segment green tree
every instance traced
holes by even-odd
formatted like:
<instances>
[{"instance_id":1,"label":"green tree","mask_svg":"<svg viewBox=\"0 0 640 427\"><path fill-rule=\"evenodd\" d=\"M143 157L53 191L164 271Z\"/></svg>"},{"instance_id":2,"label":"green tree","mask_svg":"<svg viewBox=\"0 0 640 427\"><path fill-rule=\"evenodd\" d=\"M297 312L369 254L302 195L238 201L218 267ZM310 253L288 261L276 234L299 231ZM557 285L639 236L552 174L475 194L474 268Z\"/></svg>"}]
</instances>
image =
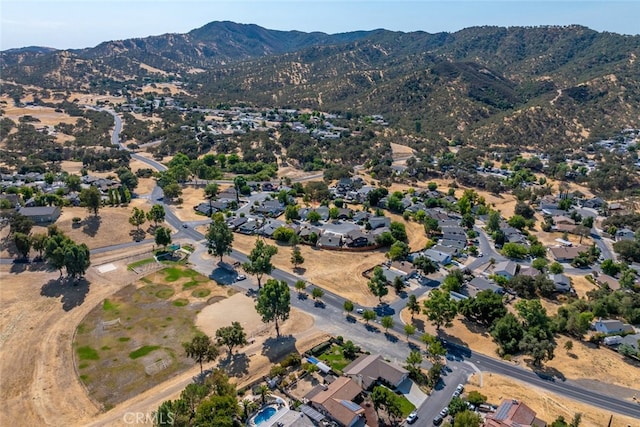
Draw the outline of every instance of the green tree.
<instances>
[{"instance_id":1,"label":"green tree","mask_svg":"<svg viewBox=\"0 0 640 427\"><path fill-rule=\"evenodd\" d=\"M136 227L138 231L140 230L140 226L146 221L146 217L145 213L142 209L135 207L134 207L131 215L129 218L129 223L132 225L136 226Z\"/></svg>"},{"instance_id":2,"label":"green tree","mask_svg":"<svg viewBox=\"0 0 640 427\"><path fill-rule=\"evenodd\" d=\"M500 230L500 213L496 211L490 211L488 215L486 226L488 232L493 233L499 230Z\"/></svg>"},{"instance_id":3,"label":"green tree","mask_svg":"<svg viewBox=\"0 0 640 427\"><path fill-rule=\"evenodd\" d=\"M353 312L354 308L354 306L353 302L349 300L345 300L343 304L343 308L344 310L348 315Z\"/></svg>"},{"instance_id":4,"label":"green tree","mask_svg":"<svg viewBox=\"0 0 640 427\"><path fill-rule=\"evenodd\" d=\"M455 301L451 300L449 293L437 289L435 289L430 292L428 299L423 302L424 307L423 312L431 322L435 325L438 331L443 325L448 326L455 317L457 313L457 307Z\"/></svg>"},{"instance_id":5,"label":"green tree","mask_svg":"<svg viewBox=\"0 0 640 427\"><path fill-rule=\"evenodd\" d=\"M314 287L311 294L314 301L319 302L320 302L320 300L324 295L324 290L318 287Z\"/></svg>"},{"instance_id":6,"label":"green tree","mask_svg":"<svg viewBox=\"0 0 640 427\"><path fill-rule=\"evenodd\" d=\"M394 321L392 316L385 316L381 318L381 325L384 327L385 331L386 332L387 332L389 328L393 328L394 324Z\"/></svg>"},{"instance_id":7,"label":"green tree","mask_svg":"<svg viewBox=\"0 0 640 427\"><path fill-rule=\"evenodd\" d=\"M524 330L521 324L513 314L507 312L507 314L495 322L491 329L491 334L495 342L500 346L502 355L511 354L516 354L519 350L518 345L524 334Z\"/></svg>"},{"instance_id":8,"label":"green tree","mask_svg":"<svg viewBox=\"0 0 640 427\"><path fill-rule=\"evenodd\" d=\"M421 355L420 351L417 351L413 350L415 351L411 351L407 357L406 362L406 369L410 371L411 372L417 372L422 362L422 353Z\"/></svg>"},{"instance_id":9,"label":"green tree","mask_svg":"<svg viewBox=\"0 0 640 427\"><path fill-rule=\"evenodd\" d=\"M213 200L217 197L219 190L218 184L216 183L210 183L205 186L204 191L205 198L208 199L209 203L209 211L212 212L212 204Z\"/></svg>"},{"instance_id":10,"label":"green tree","mask_svg":"<svg viewBox=\"0 0 640 427\"><path fill-rule=\"evenodd\" d=\"M424 275L435 273L438 269L437 264L430 259L423 256L420 256L414 260L414 266L420 270Z\"/></svg>"},{"instance_id":11,"label":"green tree","mask_svg":"<svg viewBox=\"0 0 640 427\"><path fill-rule=\"evenodd\" d=\"M464 411L468 409L466 402L462 398L458 397L453 397L449 403L448 407L449 409L449 414L455 418L457 414Z\"/></svg>"},{"instance_id":12,"label":"green tree","mask_svg":"<svg viewBox=\"0 0 640 427\"><path fill-rule=\"evenodd\" d=\"M382 303L382 298L388 294L387 282L384 276L382 268L380 266L376 266L373 271L372 276L368 283L368 287L373 295L379 298L379 302Z\"/></svg>"},{"instance_id":13,"label":"green tree","mask_svg":"<svg viewBox=\"0 0 640 427\"><path fill-rule=\"evenodd\" d=\"M171 231L168 227L156 227L154 236L156 244L165 248L172 242Z\"/></svg>"},{"instance_id":14,"label":"green tree","mask_svg":"<svg viewBox=\"0 0 640 427\"><path fill-rule=\"evenodd\" d=\"M298 206L294 205L287 205L285 209L285 219L288 221L292 221L300 219L298 208Z\"/></svg>"},{"instance_id":15,"label":"green tree","mask_svg":"<svg viewBox=\"0 0 640 427\"><path fill-rule=\"evenodd\" d=\"M602 272L608 275L612 276L616 276L620 271L620 265L614 262L613 260L609 259L605 259L601 264L601 268Z\"/></svg>"},{"instance_id":16,"label":"green tree","mask_svg":"<svg viewBox=\"0 0 640 427\"><path fill-rule=\"evenodd\" d=\"M635 271L630 268L628 268L623 271L622 272L619 279L619 283L622 289L630 289L634 288L636 275Z\"/></svg>"},{"instance_id":17,"label":"green tree","mask_svg":"<svg viewBox=\"0 0 640 427\"><path fill-rule=\"evenodd\" d=\"M159 223L164 222L165 218L165 210L163 205L159 204L154 204L151 208L147 215L147 220L154 222L154 225L157 227Z\"/></svg>"},{"instance_id":18,"label":"green tree","mask_svg":"<svg viewBox=\"0 0 640 427\"><path fill-rule=\"evenodd\" d=\"M18 232L13 234L13 240L17 250L20 255L24 258L28 258L29 253L32 247L32 240L30 235Z\"/></svg>"},{"instance_id":19,"label":"green tree","mask_svg":"<svg viewBox=\"0 0 640 427\"><path fill-rule=\"evenodd\" d=\"M485 290L480 292L474 297L462 300L459 305L459 312L468 319L486 326L490 326L498 319L502 318L507 312L502 296L490 290Z\"/></svg>"},{"instance_id":20,"label":"green tree","mask_svg":"<svg viewBox=\"0 0 640 427\"><path fill-rule=\"evenodd\" d=\"M522 259L526 258L529 254L529 249L524 245L516 243L508 242L503 245L501 252L505 257L517 259Z\"/></svg>"},{"instance_id":21,"label":"green tree","mask_svg":"<svg viewBox=\"0 0 640 427\"><path fill-rule=\"evenodd\" d=\"M573 348L573 341L569 340L565 342L564 347L567 352L571 351Z\"/></svg>"},{"instance_id":22,"label":"green tree","mask_svg":"<svg viewBox=\"0 0 640 427\"><path fill-rule=\"evenodd\" d=\"M408 240L406 229L404 224L400 223L401 222L392 221L389 228L391 233L396 240L403 242L407 242Z\"/></svg>"},{"instance_id":23,"label":"green tree","mask_svg":"<svg viewBox=\"0 0 640 427\"><path fill-rule=\"evenodd\" d=\"M239 203L239 194L241 193L243 188L247 186L247 183L245 178L241 176L236 176L234 179L234 187L236 191L236 202Z\"/></svg>"},{"instance_id":24,"label":"green tree","mask_svg":"<svg viewBox=\"0 0 640 427\"><path fill-rule=\"evenodd\" d=\"M216 334L217 344L221 346L226 346L228 349L228 354L230 358L234 347L245 345L247 345L246 334L243 328L239 322L235 321L230 326L222 327L216 330Z\"/></svg>"},{"instance_id":25,"label":"green tree","mask_svg":"<svg viewBox=\"0 0 640 427\"><path fill-rule=\"evenodd\" d=\"M293 248L290 260L293 266L294 270L298 268L298 266L303 264L305 260L302 254L300 249L297 245L293 247Z\"/></svg>"},{"instance_id":26,"label":"green tree","mask_svg":"<svg viewBox=\"0 0 640 427\"><path fill-rule=\"evenodd\" d=\"M406 305L406 307L411 314L411 319L413 320L414 319L414 315L420 313L420 306L415 295L411 294L412 295L409 295L408 301Z\"/></svg>"},{"instance_id":27,"label":"green tree","mask_svg":"<svg viewBox=\"0 0 640 427\"><path fill-rule=\"evenodd\" d=\"M557 262L553 262L549 267L549 271L553 274L559 274L563 273L564 269L562 265L561 264Z\"/></svg>"},{"instance_id":28,"label":"green tree","mask_svg":"<svg viewBox=\"0 0 640 427\"><path fill-rule=\"evenodd\" d=\"M257 300L256 307L257 312L261 315L262 321L266 323L271 321L275 322L276 336L280 337L279 323L287 320L290 313L290 293L289 288L286 282L270 279L266 282L264 287L260 289Z\"/></svg>"},{"instance_id":29,"label":"green tree","mask_svg":"<svg viewBox=\"0 0 640 427\"><path fill-rule=\"evenodd\" d=\"M47 235L44 233L36 233L31 236L32 249L38 252L38 256L42 258L43 256L43 252L46 246Z\"/></svg>"},{"instance_id":30,"label":"green tree","mask_svg":"<svg viewBox=\"0 0 640 427\"><path fill-rule=\"evenodd\" d=\"M414 325L410 324L405 324L404 327L404 332L408 341L410 336L414 335L416 331L416 329Z\"/></svg>"},{"instance_id":31,"label":"green tree","mask_svg":"<svg viewBox=\"0 0 640 427\"><path fill-rule=\"evenodd\" d=\"M198 334L189 342L184 342L183 347L188 357L193 358L200 366L202 374L203 370L203 363L206 362L212 361L218 357L219 351L217 347L213 344L208 336L203 334Z\"/></svg>"},{"instance_id":32,"label":"green tree","mask_svg":"<svg viewBox=\"0 0 640 427\"><path fill-rule=\"evenodd\" d=\"M232 249L232 245L234 238L234 234L225 221L223 214L214 215L205 235L209 252L215 256L220 257L220 261L222 261L224 255L230 254Z\"/></svg>"},{"instance_id":33,"label":"green tree","mask_svg":"<svg viewBox=\"0 0 640 427\"><path fill-rule=\"evenodd\" d=\"M81 183L81 179L78 175L72 174L70 174L66 177L65 182L69 190L72 191L78 192L82 190Z\"/></svg>"},{"instance_id":34,"label":"green tree","mask_svg":"<svg viewBox=\"0 0 640 427\"><path fill-rule=\"evenodd\" d=\"M364 310L362 314L363 318L368 325L369 321L375 320L377 316L374 310Z\"/></svg>"},{"instance_id":35,"label":"green tree","mask_svg":"<svg viewBox=\"0 0 640 427\"><path fill-rule=\"evenodd\" d=\"M66 269L68 276L75 280L76 278L83 277L90 265L90 251L86 244L83 243L78 245L73 242L69 242L64 248L64 266Z\"/></svg>"},{"instance_id":36,"label":"green tree","mask_svg":"<svg viewBox=\"0 0 640 427\"><path fill-rule=\"evenodd\" d=\"M296 290L297 290L299 294L306 289L306 282L303 280L297 280L294 286Z\"/></svg>"},{"instance_id":37,"label":"green tree","mask_svg":"<svg viewBox=\"0 0 640 427\"><path fill-rule=\"evenodd\" d=\"M546 259L542 258L535 258L532 263L532 267L537 270L541 273L544 273L548 265L548 261Z\"/></svg>"},{"instance_id":38,"label":"green tree","mask_svg":"<svg viewBox=\"0 0 640 427\"><path fill-rule=\"evenodd\" d=\"M322 218L320 214L314 210L313 210L308 213L306 218L309 223L318 223L321 219Z\"/></svg>"},{"instance_id":39,"label":"green tree","mask_svg":"<svg viewBox=\"0 0 640 427\"><path fill-rule=\"evenodd\" d=\"M169 201L173 202L175 200L181 197L183 193L182 188L179 184L174 182L169 184L164 187L163 188L164 197Z\"/></svg>"},{"instance_id":40,"label":"green tree","mask_svg":"<svg viewBox=\"0 0 640 427\"><path fill-rule=\"evenodd\" d=\"M404 260L408 255L410 250L407 244L401 241L395 241L391 246L387 255L388 258L393 261Z\"/></svg>"},{"instance_id":41,"label":"green tree","mask_svg":"<svg viewBox=\"0 0 640 427\"><path fill-rule=\"evenodd\" d=\"M555 345L550 340L544 339L540 340L537 336L527 332L519 343L519 349L533 358L533 364L536 366L540 366L542 361L553 359Z\"/></svg>"},{"instance_id":42,"label":"green tree","mask_svg":"<svg viewBox=\"0 0 640 427\"><path fill-rule=\"evenodd\" d=\"M470 410L466 409L458 413L455 417L453 427L478 427L482 424L482 419L480 415Z\"/></svg>"},{"instance_id":43,"label":"green tree","mask_svg":"<svg viewBox=\"0 0 640 427\"><path fill-rule=\"evenodd\" d=\"M479 406L481 404L485 403L487 400L487 396L486 396L475 390L468 392L467 395L467 401L473 405L475 406Z\"/></svg>"},{"instance_id":44,"label":"green tree","mask_svg":"<svg viewBox=\"0 0 640 427\"><path fill-rule=\"evenodd\" d=\"M255 275L258 282L258 287L261 288L261 280L264 274L270 274L274 267L271 261L271 259L278 251L277 247L266 244L263 239L258 239L256 242L254 247L249 255L249 261L243 264L243 269L250 274Z\"/></svg>"},{"instance_id":45,"label":"green tree","mask_svg":"<svg viewBox=\"0 0 640 427\"><path fill-rule=\"evenodd\" d=\"M90 186L89 188L82 190L79 197L81 202L89 211L89 212L93 212L94 216L97 216L102 203L101 195L98 189L94 186Z\"/></svg>"}]
</instances>

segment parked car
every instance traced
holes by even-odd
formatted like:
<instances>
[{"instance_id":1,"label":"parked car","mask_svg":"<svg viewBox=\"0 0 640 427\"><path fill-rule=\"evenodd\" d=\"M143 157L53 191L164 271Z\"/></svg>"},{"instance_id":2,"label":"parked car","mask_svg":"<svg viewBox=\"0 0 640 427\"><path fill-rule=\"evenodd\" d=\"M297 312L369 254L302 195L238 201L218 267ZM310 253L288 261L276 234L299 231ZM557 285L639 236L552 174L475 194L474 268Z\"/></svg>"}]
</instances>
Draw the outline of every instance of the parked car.
<instances>
[{"instance_id":1,"label":"parked car","mask_svg":"<svg viewBox=\"0 0 640 427\"><path fill-rule=\"evenodd\" d=\"M456 389L452 395L452 398L459 397L461 393L460 391Z\"/></svg>"},{"instance_id":2,"label":"parked car","mask_svg":"<svg viewBox=\"0 0 640 427\"><path fill-rule=\"evenodd\" d=\"M456 391L461 394L464 389L464 385L462 384L458 384L457 388L456 386Z\"/></svg>"},{"instance_id":3,"label":"parked car","mask_svg":"<svg viewBox=\"0 0 640 427\"><path fill-rule=\"evenodd\" d=\"M418 416L416 412L414 411L407 416L406 421L408 424L412 424L417 420Z\"/></svg>"},{"instance_id":4,"label":"parked car","mask_svg":"<svg viewBox=\"0 0 640 427\"><path fill-rule=\"evenodd\" d=\"M447 416L448 412L449 412L448 407L444 407L440 412L439 415L443 418Z\"/></svg>"},{"instance_id":5,"label":"parked car","mask_svg":"<svg viewBox=\"0 0 640 427\"><path fill-rule=\"evenodd\" d=\"M236 281L241 281L246 279L246 276L244 274L240 274L236 277Z\"/></svg>"},{"instance_id":6,"label":"parked car","mask_svg":"<svg viewBox=\"0 0 640 427\"><path fill-rule=\"evenodd\" d=\"M356 308L356 313L361 314L365 313L364 312L364 309L360 308L358 308L357 310Z\"/></svg>"},{"instance_id":7,"label":"parked car","mask_svg":"<svg viewBox=\"0 0 640 427\"><path fill-rule=\"evenodd\" d=\"M443 421L444 418L442 416L438 415L433 419L433 425L437 425L436 426L440 425Z\"/></svg>"}]
</instances>

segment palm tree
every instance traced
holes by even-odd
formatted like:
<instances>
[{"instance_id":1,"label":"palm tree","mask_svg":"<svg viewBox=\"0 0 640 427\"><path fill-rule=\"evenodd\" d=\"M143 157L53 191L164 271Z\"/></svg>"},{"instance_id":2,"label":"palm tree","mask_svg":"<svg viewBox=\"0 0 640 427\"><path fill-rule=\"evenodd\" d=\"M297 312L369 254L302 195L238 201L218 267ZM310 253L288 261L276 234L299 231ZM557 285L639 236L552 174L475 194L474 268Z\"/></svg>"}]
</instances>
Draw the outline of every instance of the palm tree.
<instances>
[{"instance_id":1,"label":"palm tree","mask_svg":"<svg viewBox=\"0 0 640 427\"><path fill-rule=\"evenodd\" d=\"M264 405L266 402L267 397L271 397L271 393L270 390L268 386L264 384L261 384L258 389L258 393L261 397L262 404Z\"/></svg>"}]
</instances>

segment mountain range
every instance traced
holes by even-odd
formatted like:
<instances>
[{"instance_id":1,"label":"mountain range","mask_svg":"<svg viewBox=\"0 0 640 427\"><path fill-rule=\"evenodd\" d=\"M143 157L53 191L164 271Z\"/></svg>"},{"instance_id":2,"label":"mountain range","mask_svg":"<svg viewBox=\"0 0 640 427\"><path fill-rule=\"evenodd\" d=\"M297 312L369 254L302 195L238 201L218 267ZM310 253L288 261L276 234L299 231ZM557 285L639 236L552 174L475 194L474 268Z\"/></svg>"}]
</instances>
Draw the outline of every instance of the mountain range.
<instances>
[{"instance_id":1,"label":"mountain range","mask_svg":"<svg viewBox=\"0 0 640 427\"><path fill-rule=\"evenodd\" d=\"M66 50L32 47L2 51L0 57L0 70L5 81L57 90L111 91L148 80L181 79L186 89L205 105L225 103L275 107L308 108L359 114L383 114L395 128L402 130L417 146L422 141L452 143L463 142L478 146L502 145L570 148L585 141L609 136L623 128L640 126L640 68L637 62L640 51L640 37L595 31L581 26L503 27L472 27L454 33L398 32L380 30L352 32L330 35L318 32L274 31L257 26L223 22L213 22L184 34L174 34L105 42L93 48Z\"/></svg>"}]
</instances>

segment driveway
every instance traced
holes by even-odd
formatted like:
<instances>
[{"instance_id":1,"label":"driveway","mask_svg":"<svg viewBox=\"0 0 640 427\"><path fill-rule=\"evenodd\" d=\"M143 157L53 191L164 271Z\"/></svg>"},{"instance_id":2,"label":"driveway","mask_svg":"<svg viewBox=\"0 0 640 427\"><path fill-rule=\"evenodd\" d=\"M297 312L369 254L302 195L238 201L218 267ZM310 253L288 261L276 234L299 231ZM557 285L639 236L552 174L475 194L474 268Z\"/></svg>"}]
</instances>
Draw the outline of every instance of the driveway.
<instances>
[{"instance_id":1,"label":"driveway","mask_svg":"<svg viewBox=\"0 0 640 427\"><path fill-rule=\"evenodd\" d=\"M428 397L428 395L421 391L418 385L413 382L410 378L406 378L400 385L398 389L403 395L410 402L417 408L421 407Z\"/></svg>"}]
</instances>

